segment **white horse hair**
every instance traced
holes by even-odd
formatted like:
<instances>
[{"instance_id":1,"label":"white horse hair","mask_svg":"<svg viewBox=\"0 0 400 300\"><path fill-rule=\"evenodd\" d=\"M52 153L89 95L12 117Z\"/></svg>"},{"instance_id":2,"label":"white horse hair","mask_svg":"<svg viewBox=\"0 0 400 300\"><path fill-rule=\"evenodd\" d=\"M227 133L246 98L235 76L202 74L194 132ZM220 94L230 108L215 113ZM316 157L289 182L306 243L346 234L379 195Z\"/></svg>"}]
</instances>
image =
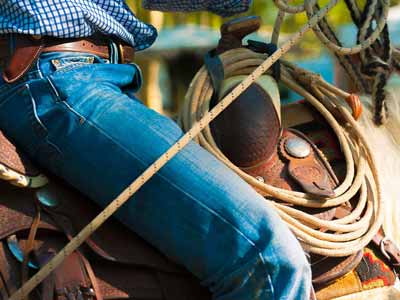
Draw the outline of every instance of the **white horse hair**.
<instances>
[{"instance_id":1,"label":"white horse hair","mask_svg":"<svg viewBox=\"0 0 400 300\"><path fill-rule=\"evenodd\" d=\"M364 110L359 122L363 129L368 140L375 157L379 174L381 185L382 195L384 202L384 208L385 214L383 227L387 236L391 239L398 245L400 245L400 152L400 86L391 85L389 84L387 88L387 105L389 113L389 117L387 121L384 125L378 127L373 122L373 106L371 102L371 98L366 96L361 97L364 106Z\"/></svg>"}]
</instances>

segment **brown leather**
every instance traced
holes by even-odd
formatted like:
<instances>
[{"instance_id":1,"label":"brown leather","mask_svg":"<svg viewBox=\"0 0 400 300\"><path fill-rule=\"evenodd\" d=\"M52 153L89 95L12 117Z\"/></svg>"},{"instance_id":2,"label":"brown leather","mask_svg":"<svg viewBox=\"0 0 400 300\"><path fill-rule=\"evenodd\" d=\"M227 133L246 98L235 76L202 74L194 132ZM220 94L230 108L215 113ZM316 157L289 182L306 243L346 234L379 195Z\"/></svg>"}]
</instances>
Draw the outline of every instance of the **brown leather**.
<instances>
[{"instance_id":1,"label":"brown leather","mask_svg":"<svg viewBox=\"0 0 400 300\"><path fill-rule=\"evenodd\" d=\"M329 284L333 281L343 276L354 269L361 261L363 257L363 251L361 250L356 253L350 256L346 257L325 257L313 255L311 259L312 261L313 279L312 281L314 286L320 288Z\"/></svg>"},{"instance_id":2,"label":"brown leather","mask_svg":"<svg viewBox=\"0 0 400 300\"><path fill-rule=\"evenodd\" d=\"M4 69L9 58L10 54L8 50L8 39L6 39L4 35L0 35L0 69Z\"/></svg>"},{"instance_id":3,"label":"brown leather","mask_svg":"<svg viewBox=\"0 0 400 300\"><path fill-rule=\"evenodd\" d=\"M359 95L352 93L354 94L350 94L345 100L348 104L352 110L352 114L355 120L358 120L362 113L363 109L361 101Z\"/></svg>"},{"instance_id":4,"label":"brown leather","mask_svg":"<svg viewBox=\"0 0 400 300\"><path fill-rule=\"evenodd\" d=\"M382 229L374 236L372 241L377 248L379 249L390 265L392 267L395 269L398 275L400 274L400 249L391 240L386 238L384 234L383 229Z\"/></svg>"},{"instance_id":5,"label":"brown leather","mask_svg":"<svg viewBox=\"0 0 400 300\"><path fill-rule=\"evenodd\" d=\"M83 52L93 54L105 59L109 59L109 48L108 41L96 40L92 40L88 38L75 40L51 39L46 38L46 46L43 50L44 53L49 52ZM119 44L119 53L121 57L120 62L124 63L133 61L135 52L133 47L125 45Z\"/></svg>"},{"instance_id":6,"label":"brown leather","mask_svg":"<svg viewBox=\"0 0 400 300\"><path fill-rule=\"evenodd\" d=\"M288 173L305 192L316 195L326 197L330 197L334 195L333 189L339 183L332 169L327 161L313 143L305 135L298 131L293 129L283 131L279 147L279 153L284 159L288 161ZM308 143L311 150L312 148L311 154L303 158L297 158L286 151L285 142L294 137L299 138Z\"/></svg>"},{"instance_id":7,"label":"brown leather","mask_svg":"<svg viewBox=\"0 0 400 300\"><path fill-rule=\"evenodd\" d=\"M91 285L90 280L84 270L79 253L74 251L71 255L67 256L56 270L54 271L56 296L57 300L66 299L78 299L78 294L82 292L81 288L91 289Z\"/></svg>"},{"instance_id":8,"label":"brown leather","mask_svg":"<svg viewBox=\"0 0 400 300\"><path fill-rule=\"evenodd\" d=\"M326 197L334 196L334 188L340 184L327 160L310 139L300 132L292 129L281 129L280 120L272 100L266 91L257 84L253 84L211 124L211 132L218 147L230 161L239 167L248 174L266 183L283 189L306 192L320 197L322 202ZM352 256L343 258L324 258L323 264L320 257L312 256L313 276L315 284L322 285L327 284L349 272L358 265L362 257L362 251ZM336 207L321 209L300 208L308 213L325 220L332 220L336 215ZM308 146L309 154L297 156L286 149L287 141L299 141ZM319 229L324 232L324 227Z\"/></svg>"},{"instance_id":9,"label":"brown leather","mask_svg":"<svg viewBox=\"0 0 400 300\"><path fill-rule=\"evenodd\" d=\"M166 287L177 281L177 286L190 286L192 289L184 289L177 300L191 298L191 291L196 292L194 299L203 300L210 299L209 293L202 288L197 280L185 270L171 262L156 250L123 226L114 220L110 220L86 242L89 247L85 253L96 256L96 260L91 260L90 265L94 263L93 268L96 280L90 278L90 268L85 267L92 286L98 291L97 295L104 295L104 299L175 299L170 297L172 292ZM57 200L57 204L55 208L42 207L41 219L38 228L38 234L43 237L36 239L35 253L41 253L40 260L46 262L52 255L50 249L60 249L66 242L58 238L54 240L53 236L65 235L72 237L92 219L93 219L100 209L77 193L59 184L54 184L48 188ZM2 196L0 200L0 240L5 240L8 236L16 233L20 236L28 233L37 214L35 207L33 191L26 189L18 189L9 185L5 182L0 182L0 188ZM15 261L6 248L7 255L0 256L0 270L3 276L6 288L1 292L14 291L20 284L15 276L20 277L21 266L17 264L12 264L8 261ZM57 282L54 274L47 279L42 286L42 293L49 294L56 286L65 285L65 277L60 277ZM82 282L82 276L75 269L69 277L80 277ZM28 242L22 240L21 249L25 249ZM156 274L165 274L164 278L162 283ZM44 296L45 300L53 300ZM9 274L15 275L10 279ZM58 274L65 274L64 270ZM46 242L42 241L44 235ZM68 296L74 296L72 292Z\"/></svg>"},{"instance_id":10,"label":"brown leather","mask_svg":"<svg viewBox=\"0 0 400 300\"><path fill-rule=\"evenodd\" d=\"M220 54L229 50L242 47L242 40L248 35L252 33L257 31L261 26L261 18L257 16L247 16L245 17L237 18L225 23L221 27L221 38L218 45L216 49L216 53Z\"/></svg>"},{"instance_id":11,"label":"brown leather","mask_svg":"<svg viewBox=\"0 0 400 300\"><path fill-rule=\"evenodd\" d=\"M47 279L43 288L48 293L56 286L69 286L69 290L73 290L74 277L80 278L78 282L86 282L86 286L98 285L98 289L104 299L136 299L167 300L171 299L182 300L207 300L211 299L210 295L190 273L176 265L144 241L114 219L110 219L92 237L92 241L100 251L86 245L80 249L89 262L97 281L92 280L88 274L84 276L71 265L77 262L66 262L65 267L70 269L68 275L62 268L56 277ZM67 242L63 229L54 222L54 218L64 215L73 228L74 234L89 222L99 211L98 207L74 191L61 185L56 186L58 203L54 213L49 214L49 210L42 210L40 223L35 244L35 253L42 265L52 257L51 248L55 252L60 250ZM26 189L18 189L4 182L0 182L1 195L0 200L0 245L9 235L16 234L20 237L27 236L35 214L33 191ZM16 260L10 255L10 251L5 247L6 257L0 255L0 273L15 276L6 281L11 282L16 282L16 287L20 287L20 264L12 263ZM170 286L182 287L179 293L171 291ZM27 243L26 239L20 238L21 250ZM40 297L32 297L32 299L40 299L51 300ZM89 272L85 266L85 273ZM70 297L75 295L71 292Z\"/></svg>"},{"instance_id":12,"label":"brown leather","mask_svg":"<svg viewBox=\"0 0 400 300\"><path fill-rule=\"evenodd\" d=\"M236 101L221 113L210 125L213 136L218 146L225 155L236 165L240 167L248 167L256 165L270 158L275 152L281 131L279 118L270 96L266 93L262 87L255 83L239 96Z\"/></svg>"},{"instance_id":13,"label":"brown leather","mask_svg":"<svg viewBox=\"0 0 400 300\"><path fill-rule=\"evenodd\" d=\"M3 78L5 82L10 83L14 82L21 78L29 69L31 66L37 59L43 51L44 44L44 40L31 38L26 37L21 39L16 39L16 44L15 49L9 61L7 66L3 72ZM0 53L7 51L9 49L0 49Z\"/></svg>"},{"instance_id":14,"label":"brown leather","mask_svg":"<svg viewBox=\"0 0 400 300\"><path fill-rule=\"evenodd\" d=\"M3 78L7 83L11 83L15 82L25 74L42 53L49 52L80 52L89 53L108 59L109 57L109 40L103 37L76 39L64 39L48 37L42 37L22 35L17 35L15 38L15 48L10 56L9 51L9 47L8 43L4 43L4 36L0 45L0 61L6 61L6 66L3 72ZM132 61L134 57L134 48L118 42L119 50L119 55L123 63Z\"/></svg>"},{"instance_id":15,"label":"brown leather","mask_svg":"<svg viewBox=\"0 0 400 300\"><path fill-rule=\"evenodd\" d=\"M318 196L328 196L332 194L333 190L337 183L337 180L326 165L323 158L310 141L305 140L311 146L311 152L308 157L301 159L297 159L288 154L284 148L284 144L287 139L293 137L304 138L297 131L289 130L284 130L280 141L276 147L275 152L269 160L252 167L242 168L242 170L256 178L263 178L264 182L283 189L309 192Z\"/></svg>"},{"instance_id":16,"label":"brown leather","mask_svg":"<svg viewBox=\"0 0 400 300\"><path fill-rule=\"evenodd\" d=\"M21 285L20 266L17 261L13 258L11 254L7 248L6 242L4 240L0 242L0 271L2 280L4 284L4 287L1 292L9 295L5 298L7 299L11 294L15 293L20 286Z\"/></svg>"},{"instance_id":17,"label":"brown leather","mask_svg":"<svg viewBox=\"0 0 400 300\"><path fill-rule=\"evenodd\" d=\"M95 275L90 263L89 262L83 255L78 252L77 252L81 261L83 264L84 269L85 269L91 283L92 288L95 296L96 298L96 300L103 300L103 295L102 297L101 291L99 287L98 281ZM91 289L90 292L92 292ZM94 294L93 293L89 293L92 294Z\"/></svg>"},{"instance_id":18,"label":"brown leather","mask_svg":"<svg viewBox=\"0 0 400 300\"><path fill-rule=\"evenodd\" d=\"M23 285L28 279L28 263L33 250L34 250L34 245L35 239L40 222L40 207L37 205L35 205L37 211L36 215L33 220L32 223L29 233L27 242L23 250L24 258L23 256L23 261L21 267L21 281ZM28 297L25 299L27 300L30 298Z\"/></svg>"}]
</instances>

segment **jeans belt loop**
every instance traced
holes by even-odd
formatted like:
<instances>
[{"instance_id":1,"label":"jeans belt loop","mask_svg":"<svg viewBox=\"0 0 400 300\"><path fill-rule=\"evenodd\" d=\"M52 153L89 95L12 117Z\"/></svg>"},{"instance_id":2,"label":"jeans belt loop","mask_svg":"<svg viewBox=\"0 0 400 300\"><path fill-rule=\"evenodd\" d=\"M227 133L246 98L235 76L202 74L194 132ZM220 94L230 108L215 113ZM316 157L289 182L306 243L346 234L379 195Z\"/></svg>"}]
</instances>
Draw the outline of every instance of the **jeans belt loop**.
<instances>
[{"instance_id":1,"label":"jeans belt loop","mask_svg":"<svg viewBox=\"0 0 400 300\"><path fill-rule=\"evenodd\" d=\"M109 62L112 64L117 64L120 62L120 58L119 51L120 53L119 46L111 38L109 41Z\"/></svg>"}]
</instances>

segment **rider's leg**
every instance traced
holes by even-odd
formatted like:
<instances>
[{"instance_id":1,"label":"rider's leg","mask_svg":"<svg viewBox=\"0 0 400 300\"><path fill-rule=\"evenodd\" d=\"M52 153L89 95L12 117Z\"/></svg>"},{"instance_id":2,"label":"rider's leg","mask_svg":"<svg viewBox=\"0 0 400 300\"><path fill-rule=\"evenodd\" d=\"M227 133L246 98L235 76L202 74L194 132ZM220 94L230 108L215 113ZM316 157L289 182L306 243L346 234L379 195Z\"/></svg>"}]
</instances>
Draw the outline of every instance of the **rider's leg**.
<instances>
[{"instance_id":1,"label":"rider's leg","mask_svg":"<svg viewBox=\"0 0 400 300\"><path fill-rule=\"evenodd\" d=\"M172 259L185 266L208 286L217 300L292 299L308 299L310 287L310 269L300 245L269 203L240 178L205 150L193 142L186 147L143 187L117 212L117 217L128 226ZM28 80L26 84L12 90L5 85L0 85L0 126L38 162L44 167L62 177L95 201L104 206L117 195L183 134L176 124L121 92L138 77L136 67L126 65L95 64L74 69L63 69L51 74L46 67L46 59L42 59L43 66L37 80Z\"/></svg>"}]
</instances>

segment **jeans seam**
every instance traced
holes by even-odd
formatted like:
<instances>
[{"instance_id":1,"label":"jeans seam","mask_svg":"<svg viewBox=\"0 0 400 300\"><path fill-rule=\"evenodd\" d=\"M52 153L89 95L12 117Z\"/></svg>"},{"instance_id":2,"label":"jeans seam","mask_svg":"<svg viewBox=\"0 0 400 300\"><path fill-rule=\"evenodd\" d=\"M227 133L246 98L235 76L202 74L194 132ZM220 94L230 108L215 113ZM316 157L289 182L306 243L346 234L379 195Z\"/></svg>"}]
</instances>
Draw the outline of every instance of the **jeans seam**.
<instances>
[{"instance_id":1,"label":"jeans seam","mask_svg":"<svg viewBox=\"0 0 400 300\"><path fill-rule=\"evenodd\" d=\"M276 298L275 295L274 287L272 283L272 280L270 272L268 271L268 267L262 254L258 248L257 246L256 248L257 250L262 263L266 272L267 277L269 286L270 286L270 290L273 298L272 300L274 300ZM271 253L275 259L275 254L272 250L272 253Z\"/></svg>"},{"instance_id":2,"label":"jeans seam","mask_svg":"<svg viewBox=\"0 0 400 300\"><path fill-rule=\"evenodd\" d=\"M37 114L37 110L36 103L31 91L29 84L24 85L26 86L27 91L29 94L30 101L32 106L33 117L34 117L37 123L43 130L46 136L47 136L48 132L48 130L46 126L43 123Z\"/></svg>"},{"instance_id":3,"label":"jeans seam","mask_svg":"<svg viewBox=\"0 0 400 300\"><path fill-rule=\"evenodd\" d=\"M56 103L63 105L65 108L75 114L81 121L82 124L86 119L83 115L78 112L66 101L62 99L58 90L49 76L48 76L45 78L48 83L56 98Z\"/></svg>"},{"instance_id":4,"label":"jeans seam","mask_svg":"<svg viewBox=\"0 0 400 300\"><path fill-rule=\"evenodd\" d=\"M268 278L268 281L273 298L275 298L274 291L271 278L271 275L268 270L268 267L262 255L262 252L258 246L240 230L233 224L226 219L217 212L206 205L199 201L193 196L161 174L160 171L156 174L164 180L171 185L176 188L185 195L194 201L199 205L205 209L214 216L218 218L223 222L230 227L247 241L250 245L252 247L256 250L263 264L266 274ZM146 168L148 167L147 164L128 149L109 135L103 130L95 123L90 120L87 120L86 124L88 124L97 130L111 141L123 149L127 153L132 156L136 159ZM275 252L273 255L275 256Z\"/></svg>"}]
</instances>

